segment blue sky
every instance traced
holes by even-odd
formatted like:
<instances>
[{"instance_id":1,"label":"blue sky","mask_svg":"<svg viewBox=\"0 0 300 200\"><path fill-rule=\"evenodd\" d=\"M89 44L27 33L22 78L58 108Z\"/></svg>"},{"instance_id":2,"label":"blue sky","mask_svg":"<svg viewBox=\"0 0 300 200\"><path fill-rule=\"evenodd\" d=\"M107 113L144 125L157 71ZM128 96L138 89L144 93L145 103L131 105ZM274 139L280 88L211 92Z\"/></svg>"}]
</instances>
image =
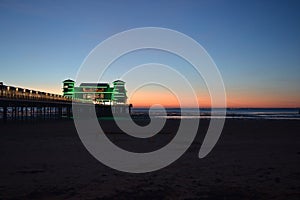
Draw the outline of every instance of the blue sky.
<instances>
[{"instance_id":1,"label":"blue sky","mask_svg":"<svg viewBox=\"0 0 300 200\"><path fill-rule=\"evenodd\" d=\"M217 65L223 77L228 96L228 101L233 106L244 106L248 107L260 105L300 106L300 3L296 1L43 1L6 1L0 0L0 65L1 69L0 80L6 84L26 87L60 93L61 81L67 78L75 78L77 71L84 59L92 49L102 41L114 34L133 28L151 26L169 28L179 31L191 37L201 44L209 53ZM116 72L116 77L112 76L108 78L108 82L119 77ZM149 61L150 54L139 61Z\"/></svg>"}]
</instances>

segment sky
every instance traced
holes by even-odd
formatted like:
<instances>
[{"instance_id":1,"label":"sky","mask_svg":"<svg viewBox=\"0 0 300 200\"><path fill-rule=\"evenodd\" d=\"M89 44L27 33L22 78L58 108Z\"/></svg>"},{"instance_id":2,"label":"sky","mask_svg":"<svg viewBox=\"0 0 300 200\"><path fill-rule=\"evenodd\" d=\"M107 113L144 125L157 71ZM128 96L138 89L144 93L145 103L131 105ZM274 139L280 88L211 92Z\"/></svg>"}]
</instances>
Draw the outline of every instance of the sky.
<instances>
[{"instance_id":1,"label":"sky","mask_svg":"<svg viewBox=\"0 0 300 200\"><path fill-rule=\"evenodd\" d=\"M190 1L149 1L145 0L137 1L49 1L43 0L29 1L0 0L0 81L7 85L11 85L61 94L62 81L69 78L76 79L77 72L87 55L100 43L114 34L134 28L145 27L161 27L175 30L184 33L202 45L216 64L223 78L226 90L228 107L300 107L300 1L230 1ZM102 81L111 82L122 77L122 73L137 65L145 63L166 63L187 76L196 89L196 94L201 107L210 107L209 95L201 77L194 76L192 67L182 59L168 53L154 50L146 50L139 52L133 52L115 62ZM142 107L157 103L172 107L178 106L175 96L164 88L155 86L142 88L133 92L133 87L126 87L130 94L129 101L135 106ZM172 86L180 88L180 81ZM128 85L134 85L135 81L133 78ZM193 106L187 102L184 106Z\"/></svg>"}]
</instances>

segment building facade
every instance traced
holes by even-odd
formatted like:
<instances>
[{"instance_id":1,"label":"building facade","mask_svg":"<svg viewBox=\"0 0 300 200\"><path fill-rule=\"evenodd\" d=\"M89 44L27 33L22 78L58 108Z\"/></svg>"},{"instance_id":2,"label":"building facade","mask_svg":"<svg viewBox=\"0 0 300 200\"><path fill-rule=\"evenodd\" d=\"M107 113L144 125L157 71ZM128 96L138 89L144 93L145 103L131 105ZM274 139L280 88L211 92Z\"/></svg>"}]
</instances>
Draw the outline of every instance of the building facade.
<instances>
[{"instance_id":1,"label":"building facade","mask_svg":"<svg viewBox=\"0 0 300 200\"><path fill-rule=\"evenodd\" d=\"M109 83L82 83L78 86L80 87L75 87L75 81L69 79L64 81L63 82L63 95L72 98L78 99L83 101L92 102L95 104L105 105L109 105L126 104L127 102L127 98L125 86L125 82L121 80L118 80L114 81L112 86L111 87Z\"/></svg>"}]
</instances>

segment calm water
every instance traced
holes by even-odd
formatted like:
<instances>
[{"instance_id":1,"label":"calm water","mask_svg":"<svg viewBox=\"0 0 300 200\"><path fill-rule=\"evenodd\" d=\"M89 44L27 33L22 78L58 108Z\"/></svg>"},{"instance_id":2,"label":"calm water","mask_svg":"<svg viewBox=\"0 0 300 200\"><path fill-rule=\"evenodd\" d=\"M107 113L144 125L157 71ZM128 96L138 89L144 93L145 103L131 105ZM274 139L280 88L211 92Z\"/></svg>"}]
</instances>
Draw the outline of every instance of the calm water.
<instances>
[{"instance_id":1,"label":"calm water","mask_svg":"<svg viewBox=\"0 0 300 200\"><path fill-rule=\"evenodd\" d=\"M226 118L241 119L271 119L300 120L300 108L237 108L235 109L227 109L226 114ZM151 113L154 117L158 118L179 119L191 118L191 119L195 118L199 118L203 119L208 118L221 118L222 116L218 114L218 109L214 116L211 116L211 112L210 109L204 108L202 109L190 108L182 110L179 108L166 108L166 115L163 109L153 109ZM149 110L145 108L132 108L132 114L137 115L148 115ZM0 107L0 119L2 119L3 110ZM45 117L41 115L37 114L34 118ZM52 114L52 117L46 115L46 118L52 118L56 116ZM24 117L29 119L33 117L29 115ZM11 110L7 113L9 114L8 118L10 118ZM199 116L198 111L201 111Z\"/></svg>"},{"instance_id":2,"label":"calm water","mask_svg":"<svg viewBox=\"0 0 300 200\"><path fill-rule=\"evenodd\" d=\"M296 108L237 108L235 109L227 109L226 114L226 118L245 119L293 119L300 120L300 109ZM158 118L170 118L168 119L175 118L211 118L211 110L206 108L200 109L199 108L200 114L199 116L196 108L191 108L182 110L178 108L167 108L166 111L167 115L164 114L164 110L160 109L153 109L151 113L154 116ZM148 114L149 110L145 108L133 108L132 113L136 115L144 115ZM218 118L223 117L220 115L218 115L218 109L216 113L213 117Z\"/></svg>"}]
</instances>

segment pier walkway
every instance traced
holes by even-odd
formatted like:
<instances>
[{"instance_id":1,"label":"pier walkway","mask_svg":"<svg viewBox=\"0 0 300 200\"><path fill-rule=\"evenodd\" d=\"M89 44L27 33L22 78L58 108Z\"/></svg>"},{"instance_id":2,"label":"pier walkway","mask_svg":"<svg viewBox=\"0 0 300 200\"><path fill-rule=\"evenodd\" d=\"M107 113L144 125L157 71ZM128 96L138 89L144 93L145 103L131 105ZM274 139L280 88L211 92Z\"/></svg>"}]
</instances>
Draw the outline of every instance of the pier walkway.
<instances>
[{"instance_id":1,"label":"pier walkway","mask_svg":"<svg viewBox=\"0 0 300 200\"><path fill-rule=\"evenodd\" d=\"M90 110L90 105L95 107L97 114L104 116L105 115L111 115L111 112L130 112L131 104L129 105L125 104L121 105L93 105L93 102L89 100L77 99L61 95L38 91L17 87L11 86L7 86L0 82L0 118L4 121L9 119L13 120L18 119L52 118L60 118L65 117L70 118L72 115L72 103L75 102L80 104L87 105Z\"/></svg>"},{"instance_id":2,"label":"pier walkway","mask_svg":"<svg viewBox=\"0 0 300 200\"><path fill-rule=\"evenodd\" d=\"M0 83L0 110L1 114L0 116L4 121L8 119L20 119L42 117L46 118L51 117L61 117L65 116L70 117L71 113L72 99L61 95L32 90L24 88L3 85L3 83Z\"/></svg>"}]
</instances>

